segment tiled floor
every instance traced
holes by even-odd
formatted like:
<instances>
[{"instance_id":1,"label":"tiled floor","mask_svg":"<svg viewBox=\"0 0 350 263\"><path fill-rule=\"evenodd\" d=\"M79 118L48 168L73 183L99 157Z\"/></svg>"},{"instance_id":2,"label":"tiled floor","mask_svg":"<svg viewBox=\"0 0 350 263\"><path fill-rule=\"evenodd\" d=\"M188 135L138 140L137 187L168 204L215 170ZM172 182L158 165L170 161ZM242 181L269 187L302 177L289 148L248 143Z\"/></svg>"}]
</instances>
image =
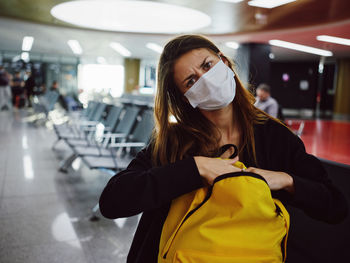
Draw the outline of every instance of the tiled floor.
<instances>
[{"instance_id":1,"label":"tiled floor","mask_svg":"<svg viewBox=\"0 0 350 263\"><path fill-rule=\"evenodd\" d=\"M97 202L100 194L110 175L100 171L91 171L82 164L77 170L71 169L67 175L57 171L62 157L69 155L69 150L62 142L58 146L58 151L54 152L51 147L55 139L55 133L41 123L37 124L27 121L31 113L26 110L18 110L13 112L0 111L0 262L4 263L27 262L25 263L72 262L76 263L85 262L91 263L116 262L125 262L127 253L139 218L139 216L124 219L108 220L101 217L99 221L94 222L90 221L91 209Z\"/></svg>"}]
</instances>

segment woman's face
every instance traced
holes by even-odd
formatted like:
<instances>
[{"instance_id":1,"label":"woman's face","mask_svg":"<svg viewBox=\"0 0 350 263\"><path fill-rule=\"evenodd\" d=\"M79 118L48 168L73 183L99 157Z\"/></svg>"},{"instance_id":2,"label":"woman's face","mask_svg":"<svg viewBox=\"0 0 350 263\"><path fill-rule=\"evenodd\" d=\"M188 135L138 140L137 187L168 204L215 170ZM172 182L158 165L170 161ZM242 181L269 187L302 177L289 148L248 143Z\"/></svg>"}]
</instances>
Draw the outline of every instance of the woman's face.
<instances>
[{"instance_id":1,"label":"woman's face","mask_svg":"<svg viewBox=\"0 0 350 263\"><path fill-rule=\"evenodd\" d=\"M198 48L200 49L195 49L188 52L183 55L178 59L176 61L174 65L174 77L175 83L182 93L183 94L189 89L193 86L193 85L202 75L208 71L220 60L219 55L221 54L215 54L215 53L204 48Z\"/></svg>"}]
</instances>

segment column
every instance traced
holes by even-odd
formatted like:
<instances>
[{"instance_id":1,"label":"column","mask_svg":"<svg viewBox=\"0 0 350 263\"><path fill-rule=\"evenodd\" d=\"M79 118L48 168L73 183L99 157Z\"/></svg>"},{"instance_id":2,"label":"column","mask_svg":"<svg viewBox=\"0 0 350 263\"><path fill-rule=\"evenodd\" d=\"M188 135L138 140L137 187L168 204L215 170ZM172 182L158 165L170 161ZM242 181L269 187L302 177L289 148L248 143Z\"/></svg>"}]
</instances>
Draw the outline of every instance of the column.
<instances>
[{"instance_id":1,"label":"column","mask_svg":"<svg viewBox=\"0 0 350 263\"><path fill-rule=\"evenodd\" d=\"M350 59L342 59L337 62L338 66L336 90L334 98L334 119L346 120L350 120Z\"/></svg>"},{"instance_id":2,"label":"column","mask_svg":"<svg viewBox=\"0 0 350 263\"><path fill-rule=\"evenodd\" d=\"M125 80L125 87L124 91L127 93L131 93L135 87L135 86L139 84L140 61L140 59L133 59L127 58L124 60Z\"/></svg>"}]
</instances>

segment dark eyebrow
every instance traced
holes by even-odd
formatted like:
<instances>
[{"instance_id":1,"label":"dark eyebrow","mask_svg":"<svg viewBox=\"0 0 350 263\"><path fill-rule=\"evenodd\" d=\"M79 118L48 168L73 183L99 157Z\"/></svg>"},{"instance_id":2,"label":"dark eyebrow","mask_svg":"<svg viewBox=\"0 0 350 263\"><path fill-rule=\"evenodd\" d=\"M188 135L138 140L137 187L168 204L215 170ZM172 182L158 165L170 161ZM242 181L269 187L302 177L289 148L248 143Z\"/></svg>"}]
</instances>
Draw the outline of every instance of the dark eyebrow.
<instances>
[{"instance_id":1,"label":"dark eyebrow","mask_svg":"<svg viewBox=\"0 0 350 263\"><path fill-rule=\"evenodd\" d=\"M209 56L205 57L205 58L200 66L201 69L204 65L206 61Z\"/></svg>"},{"instance_id":2,"label":"dark eyebrow","mask_svg":"<svg viewBox=\"0 0 350 263\"><path fill-rule=\"evenodd\" d=\"M206 61L209 56L207 56L207 58L206 56L200 66L201 69L204 65ZM194 74L192 74L189 76L185 79L184 79L182 83L191 78L191 76L192 78Z\"/></svg>"}]
</instances>

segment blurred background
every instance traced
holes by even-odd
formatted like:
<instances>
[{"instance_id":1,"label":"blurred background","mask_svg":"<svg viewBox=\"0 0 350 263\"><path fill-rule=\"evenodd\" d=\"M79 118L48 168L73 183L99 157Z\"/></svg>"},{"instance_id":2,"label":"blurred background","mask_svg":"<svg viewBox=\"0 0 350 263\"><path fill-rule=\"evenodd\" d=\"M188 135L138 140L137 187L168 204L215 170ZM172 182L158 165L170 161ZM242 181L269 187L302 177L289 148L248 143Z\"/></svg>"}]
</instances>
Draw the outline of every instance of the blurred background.
<instances>
[{"instance_id":1,"label":"blurred background","mask_svg":"<svg viewBox=\"0 0 350 263\"><path fill-rule=\"evenodd\" d=\"M319 36L329 36L350 39L349 2L344 0L317 0L280 1L289 3L274 7L265 5L276 1L225 1L213 0L191 1L121 1L85 1L99 4L98 8L76 5L84 1L75 1L75 6L66 1L47 0L31 1L11 1L1 0L0 5L0 61L11 73L35 69L38 85L43 83L49 88L54 80L58 81L62 93L79 93L83 102L96 95L119 97L125 92L131 92L135 86L140 86L140 93L153 94L155 89L157 60L164 44L178 33L199 33L210 37L220 48L225 55L236 61L241 78L247 86L251 85L256 86L263 82L270 83L272 94L283 107L286 116L301 117L318 117L334 119L349 119L350 109L347 102L350 95L345 91L349 76L348 72L350 52L349 41L335 43ZM306 50L298 51L271 44L270 40L279 40L329 51L323 54ZM23 49L26 36L30 44L27 49Z\"/></svg>"},{"instance_id":2,"label":"blurred background","mask_svg":"<svg viewBox=\"0 0 350 263\"><path fill-rule=\"evenodd\" d=\"M139 217L112 221L101 218L96 205L101 190L112 174L125 166L136 151L130 145L116 153L109 153L113 160L100 159L106 145L100 135L110 131L121 132L124 114L129 113L129 107L137 107L126 137L121 142L137 142L139 147L148 142L149 134L140 142L138 129L146 132L148 125L141 122L146 119L153 125L151 114L157 82L157 64L164 45L172 38L181 34L201 34L210 38L224 54L235 62L237 71L246 88L255 93L256 88L263 83L269 85L271 95L278 103L282 120L302 139L308 152L317 156L323 163L331 178L346 195L350 195L350 2L346 0L157 0L152 1L114 0L85 0L79 1L45 0L0 0L0 73L8 77L0 82L0 86L7 87L12 93L2 95L0 109L0 229L0 262L124 262ZM340 226L331 227L304 217L296 210L298 237L302 241L295 262L336 262L347 258L347 245L350 241L350 220ZM67 133L89 145L96 145L100 163L94 164L90 157L85 158ZM62 130L56 127L62 123L68 126ZM98 130L98 123L103 124L102 131Z\"/></svg>"}]
</instances>

